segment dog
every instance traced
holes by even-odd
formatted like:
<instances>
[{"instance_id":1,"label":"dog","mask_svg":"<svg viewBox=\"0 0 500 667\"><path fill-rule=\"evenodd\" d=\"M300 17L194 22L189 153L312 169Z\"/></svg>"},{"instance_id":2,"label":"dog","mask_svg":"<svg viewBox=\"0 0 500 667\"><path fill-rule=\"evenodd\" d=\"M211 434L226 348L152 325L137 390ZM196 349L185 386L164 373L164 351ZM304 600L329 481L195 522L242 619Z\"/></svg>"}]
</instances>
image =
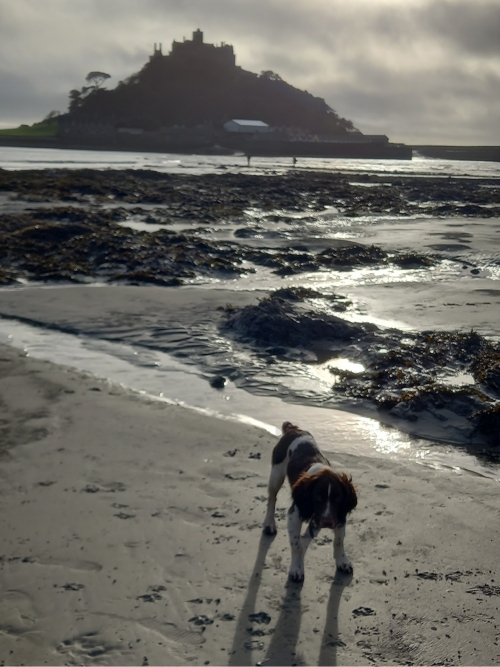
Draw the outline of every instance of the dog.
<instances>
[{"instance_id":1,"label":"dog","mask_svg":"<svg viewBox=\"0 0 500 667\"><path fill-rule=\"evenodd\" d=\"M334 557L337 569L345 573L352 574L353 568L344 551L345 528L347 516L357 505L357 495L350 476L344 473L337 473L331 467L328 460L321 452L312 435L289 422L284 422L282 426L282 435L272 453L272 466L268 486L268 496L267 509L263 527L264 534L273 536L277 532L275 517L276 497L287 475L291 488L293 501L288 513L287 523L291 549L291 563L289 571L289 581L300 582L304 580L304 555L312 539L314 539L322 528L329 528L334 530ZM301 536L302 522L309 522L306 532Z\"/></svg>"}]
</instances>

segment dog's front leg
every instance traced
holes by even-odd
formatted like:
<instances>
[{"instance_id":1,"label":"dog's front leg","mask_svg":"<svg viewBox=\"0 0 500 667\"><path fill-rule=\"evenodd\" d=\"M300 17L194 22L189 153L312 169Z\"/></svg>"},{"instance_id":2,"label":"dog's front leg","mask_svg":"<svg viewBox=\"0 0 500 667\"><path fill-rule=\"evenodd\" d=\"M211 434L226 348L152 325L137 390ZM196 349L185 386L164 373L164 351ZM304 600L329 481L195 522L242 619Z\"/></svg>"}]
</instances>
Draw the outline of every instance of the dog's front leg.
<instances>
[{"instance_id":1,"label":"dog's front leg","mask_svg":"<svg viewBox=\"0 0 500 667\"><path fill-rule=\"evenodd\" d=\"M296 582L301 582L304 578L304 552L301 535L301 529L302 523L297 506L293 503L288 512L288 530L291 549L291 562L289 572L289 580Z\"/></svg>"},{"instance_id":2,"label":"dog's front leg","mask_svg":"<svg viewBox=\"0 0 500 667\"><path fill-rule=\"evenodd\" d=\"M345 525L334 528L334 557L337 569L345 573L351 574L353 572L353 568L346 556L344 550Z\"/></svg>"},{"instance_id":3,"label":"dog's front leg","mask_svg":"<svg viewBox=\"0 0 500 667\"><path fill-rule=\"evenodd\" d=\"M286 459L284 462L272 466L268 486L268 496L266 516L264 520L263 529L264 534L269 535L274 535L277 531L275 520L275 514L276 498L279 491L283 484L286 474Z\"/></svg>"}]
</instances>

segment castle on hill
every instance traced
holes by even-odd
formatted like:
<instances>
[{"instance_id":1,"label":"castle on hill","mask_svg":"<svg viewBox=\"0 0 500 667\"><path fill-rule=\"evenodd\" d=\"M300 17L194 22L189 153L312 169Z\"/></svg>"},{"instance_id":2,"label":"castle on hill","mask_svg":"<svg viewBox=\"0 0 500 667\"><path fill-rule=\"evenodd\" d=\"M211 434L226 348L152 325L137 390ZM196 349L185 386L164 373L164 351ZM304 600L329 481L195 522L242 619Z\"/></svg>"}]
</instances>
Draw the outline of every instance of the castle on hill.
<instances>
[{"instance_id":1,"label":"castle on hill","mask_svg":"<svg viewBox=\"0 0 500 667\"><path fill-rule=\"evenodd\" d=\"M203 42L203 32L198 28L192 35L192 40L184 39L182 42L172 41L172 49L169 55L162 54L162 44L154 44L154 51L152 56L150 56L150 62L159 58L170 58L182 60L186 62L190 60L202 58L214 63L223 64L230 66L235 66L236 62L233 46L222 42L220 46Z\"/></svg>"},{"instance_id":2,"label":"castle on hill","mask_svg":"<svg viewBox=\"0 0 500 667\"><path fill-rule=\"evenodd\" d=\"M174 152L243 152L254 155L373 157L407 158L412 153L390 145L385 135L364 135L356 129L351 121L341 117L321 98L294 87L272 71L250 72L237 65L233 45L205 43L202 30L196 29L189 40L173 41L170 53L164 55L161 43L154 45L153 53L139 71L109 90L104 87L87 87L71 91L68 113L58 117L58 139L65 144Z\"/></svg>"},{"instance_id":3,"label":"castle on hill","mask_svg":"<svg viewBox=\"0 0 500 667\"><path fill-rule=\"evenodd\" d=\"M164 53L161 44L154 44L153 52L139 72L118 83L114 89L84 87L80 90L71 90L68 114L59 120L64 133L82 132L119 131L123 134L124 128L135 132L167 132L179 134L181 129L210 128L214 132L223 131L226 123L234 119L257 120L280 132L291 132L303 136L351 134L357 132L351 121L342 118L322 100L287 83L272 71L264 71L259 74L247 71L237 64L233 46L225 43L215 44L205 43L203 32L197 28L192 34L192 39L174 40L170 52Z\"/></svg>"}]
</instances>

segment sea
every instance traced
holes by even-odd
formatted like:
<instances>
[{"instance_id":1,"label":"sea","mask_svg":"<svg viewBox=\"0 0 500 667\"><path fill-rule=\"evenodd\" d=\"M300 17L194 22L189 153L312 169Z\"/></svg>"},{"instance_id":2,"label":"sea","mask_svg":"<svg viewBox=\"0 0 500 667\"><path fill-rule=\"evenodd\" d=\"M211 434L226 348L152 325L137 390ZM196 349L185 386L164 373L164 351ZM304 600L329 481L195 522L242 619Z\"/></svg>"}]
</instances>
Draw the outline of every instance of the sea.
<instances>
[{"instance_id":1,"label":"sea","mask_svg":"<svg viewBox=\"0 0 500 667\"><path fill-rule=\"evenodd\" d=\"M73 334L45 326L35 326L14 318L0 316L0 341L25 350L28 355L73 367L164 402L181 405L217 418L243 422L278 435L281 422L291 418L315 433L324 450L362 456L388 458L451 471L457 475L472 474L500 480L499 464L438 437L422 437L380 423L376 418L322 405L331 385L330 368L299 363L266 369L264 364L254 375L268 391L262 393L229 381L221 392L213 389L207 381L206 360L201 353L187 360L141 342L148 338L147 323L142 331L127 331L122 340L110 340L105 328L90 331L82 322L80 331ZM256 231L250 241L255 244L317 243L333 238L378 244L385 249L440 253L445 259L432 269L362 268L351 271L331 271L280 278L262 266L254 273L207 279L197 278L181 289L270 292L276 288L301 285L315 289L326 295L341 294L356 306L344 314L347 319L410 331L472 329L493 340L500 341L500 226L498 218L438 218L427 215L423 206L421 214L410 218L379 214L348 219L332 207L322 212L279 212L287 222L272 222L258 210L246 210L246 223ZM500 163L430 159L415 154L412 161L300 158L295 167L290 158L251 158L249 165L244 155L220 156L0 147L0 168L8 170L41 169L150 169L164 173L192 175L234 173L265 177L295 170L343 173L354 183L364 174L490 179L487 186L478 182L478 187L500 188ZM242 221L214 223L206 231L207 238L233 241ZM142 231L155 231L159 226L148 224L132 213L126 225ZM58 290L62 287L30 284L0 290L18 292L25 289ZM218 331L206 329L207 349L221 343ZM223 340L228 355L243 358L243 352ZM352 360L338 358L338 368L355 369ZM245 364L259 363L251 354L245 354ZM95 284L96 289L113 290L113 286ZM359 184L372 188L372 183L359 179ZM468 383L466 376L456 382Z\"/></svg>"}]
</instances>

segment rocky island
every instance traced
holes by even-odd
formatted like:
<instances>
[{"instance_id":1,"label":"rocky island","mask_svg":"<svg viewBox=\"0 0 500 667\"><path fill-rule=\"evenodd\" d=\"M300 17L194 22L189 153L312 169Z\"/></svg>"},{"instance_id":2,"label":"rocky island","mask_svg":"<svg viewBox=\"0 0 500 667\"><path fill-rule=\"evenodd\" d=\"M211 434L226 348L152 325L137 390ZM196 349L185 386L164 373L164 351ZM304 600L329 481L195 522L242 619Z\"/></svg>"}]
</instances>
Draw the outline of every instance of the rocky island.
<instances>
[{"instance_id":1,"label":"rocky island","mask_svg":"<svg viewBox=\"0 0 500 667\"><path fill-rule=\"evenodd\" d=\"M49 132L30 132L15 136L0 133L1 144L75 148L221 154L242 152L250 156L342 157L411 159L411 147L400 144L391 144L386 135L364 135L350 121L341 117L322 99L294 87L270 70L255 74L237 65L233 47L228 44L215 45L204 42L202 32L196 29L191 40L173 41L170 54L163 54L162 45L155 44L153 53L141 70L109 90L102 85L111 76L102 72L90 72L86 79L89 85L70 91L69 112L45 120Z\"/></svg>"}]
</instances>

